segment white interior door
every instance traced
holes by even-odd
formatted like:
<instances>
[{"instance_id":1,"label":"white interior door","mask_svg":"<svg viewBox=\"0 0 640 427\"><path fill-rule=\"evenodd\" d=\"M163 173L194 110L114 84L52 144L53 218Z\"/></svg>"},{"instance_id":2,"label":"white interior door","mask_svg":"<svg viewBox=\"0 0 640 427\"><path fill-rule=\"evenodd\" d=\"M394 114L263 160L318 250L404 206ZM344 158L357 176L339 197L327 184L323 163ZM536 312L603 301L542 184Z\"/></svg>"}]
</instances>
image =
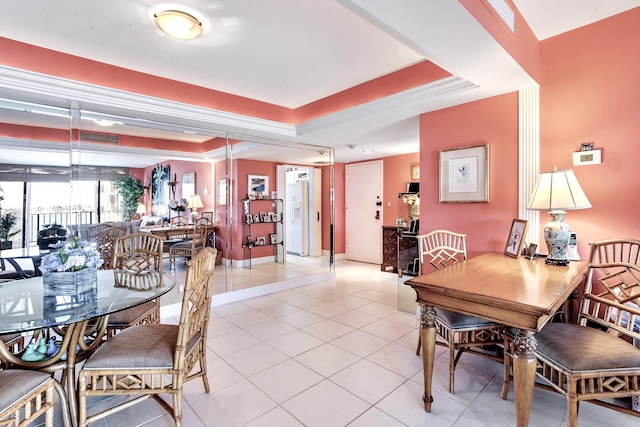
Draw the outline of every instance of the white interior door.
<instances>
[{"instance_id":1,"label":"white interior door","mask_svg":"<svg viewBox=\"0 0 640 427\"><path fill-rule=\"evenodd\" d=\"M345 166L346 174L346 210L345 214L346 232L346 259L377 264L381 264L381 246L382 234L381 227L383 222L382 213L382 207L375 204L382 199L383 183L383 167L382 160Z\"/></svg>"}]
</instances>

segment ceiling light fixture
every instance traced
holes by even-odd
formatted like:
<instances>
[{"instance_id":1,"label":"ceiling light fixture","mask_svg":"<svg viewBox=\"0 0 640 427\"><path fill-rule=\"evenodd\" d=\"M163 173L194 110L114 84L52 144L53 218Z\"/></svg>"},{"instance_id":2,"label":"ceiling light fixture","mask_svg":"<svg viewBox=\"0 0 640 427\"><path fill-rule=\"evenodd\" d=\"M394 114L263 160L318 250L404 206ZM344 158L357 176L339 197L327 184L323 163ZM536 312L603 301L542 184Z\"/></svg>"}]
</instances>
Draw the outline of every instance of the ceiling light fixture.
<instances>
[{"instance_id":1,"label":"ceiling light fixture","mask_svg":"<svg viewBox=\"0 0 640 427\"><path fill-rule=\"evenodd\" d=\"M185 12L174 10L167 10L165 11L154 13L154 21L159 28L171 37L181 40L188 40L196 38L203 34L203 30L202 23L193 16Z\"/></svg>"}]
</instances>

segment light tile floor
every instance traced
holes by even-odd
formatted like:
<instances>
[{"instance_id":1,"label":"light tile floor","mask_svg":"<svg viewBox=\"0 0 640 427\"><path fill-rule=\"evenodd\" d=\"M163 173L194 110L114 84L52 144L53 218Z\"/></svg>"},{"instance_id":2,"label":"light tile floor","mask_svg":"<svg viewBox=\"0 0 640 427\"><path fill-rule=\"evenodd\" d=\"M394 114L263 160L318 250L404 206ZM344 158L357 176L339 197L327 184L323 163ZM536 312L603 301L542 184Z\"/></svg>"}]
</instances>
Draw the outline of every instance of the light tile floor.
<instances>
[{"instance_id":1,"label":"light tile floor","mask_svg":"<svg viewBox=\"0 0 640 427\"><path fill-rule=\"evenodd\" d=\"M472 355L463 355L456 370L456 393L447 393L448 356L442 347L437 347L434 378L434 400L432 413L424 413L422 401L423 385L421 357L414 355L417 338L417 323L415 315L398 311L397 276L379 271L379 266L338 260L336 279L212 308L209 330L207 362L211 392L205 395L201 381L195 380L185 385L183 426L247 427L300 426L318 427L349 426L353 427L388 426L516 426L513 387L506 401L499 399L502 381L502 364ZM173 426L172 418L152 399L93 424L99 426ZM549 427L566 425L565 400L560 395L536 388L530 422L531 426ZM584 402L580 407L579 426L639 426L639 419Z\"/></svg>"}]
</instances>

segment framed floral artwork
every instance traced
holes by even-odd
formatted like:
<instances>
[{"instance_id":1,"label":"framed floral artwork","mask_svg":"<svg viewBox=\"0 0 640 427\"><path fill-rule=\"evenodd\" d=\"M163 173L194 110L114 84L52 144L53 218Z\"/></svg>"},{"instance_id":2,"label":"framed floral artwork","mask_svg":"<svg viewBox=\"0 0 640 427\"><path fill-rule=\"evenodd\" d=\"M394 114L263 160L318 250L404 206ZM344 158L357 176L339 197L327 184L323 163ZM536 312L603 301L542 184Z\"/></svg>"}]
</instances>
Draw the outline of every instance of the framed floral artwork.
<instances>
[{"instance_id":1,"label":"framed floral artwork","mask_svg":"<svg viewBox=\"0 0 640 427\"><path fill-rule=\"evenodd\" d=\"M439 170L439 203L489 202L488 155L488 144L439 151L440 153Z\"/></svg>"}]
</instances>

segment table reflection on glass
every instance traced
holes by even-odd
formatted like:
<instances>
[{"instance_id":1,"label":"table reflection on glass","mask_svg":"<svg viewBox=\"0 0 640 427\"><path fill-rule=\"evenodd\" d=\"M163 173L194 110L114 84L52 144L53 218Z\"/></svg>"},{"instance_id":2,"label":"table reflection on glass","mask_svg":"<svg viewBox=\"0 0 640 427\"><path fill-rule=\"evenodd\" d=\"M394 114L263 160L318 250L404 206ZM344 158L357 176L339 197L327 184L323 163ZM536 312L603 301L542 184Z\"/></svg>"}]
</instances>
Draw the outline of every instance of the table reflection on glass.
<instances>
[{"instance_id":1,"label":"table reflection on glass","mask_svg":"<svg viewBox=\"0 0 640 427\"><path fill-rule=\"evenodd\" d=\"M97 288L78 294L54 295L45 295L42 276L8 282L0 284L0 334L33 332L35 336L43 336L55 332L58 349L56 353L43 360L37 361L26 361L21 359L21 355L11 354L0 340L0 355L3 365L53 372L59 370L64 370L71 414L74 421L77 410L75 391L75 363L85 359L98 347L106 329L109 314L130 308L158 298L171 290L176 284L176 277L158 272L145 272L141 274L120 270L102 270L97 272Z\"/></svg>"}]
</instances>

